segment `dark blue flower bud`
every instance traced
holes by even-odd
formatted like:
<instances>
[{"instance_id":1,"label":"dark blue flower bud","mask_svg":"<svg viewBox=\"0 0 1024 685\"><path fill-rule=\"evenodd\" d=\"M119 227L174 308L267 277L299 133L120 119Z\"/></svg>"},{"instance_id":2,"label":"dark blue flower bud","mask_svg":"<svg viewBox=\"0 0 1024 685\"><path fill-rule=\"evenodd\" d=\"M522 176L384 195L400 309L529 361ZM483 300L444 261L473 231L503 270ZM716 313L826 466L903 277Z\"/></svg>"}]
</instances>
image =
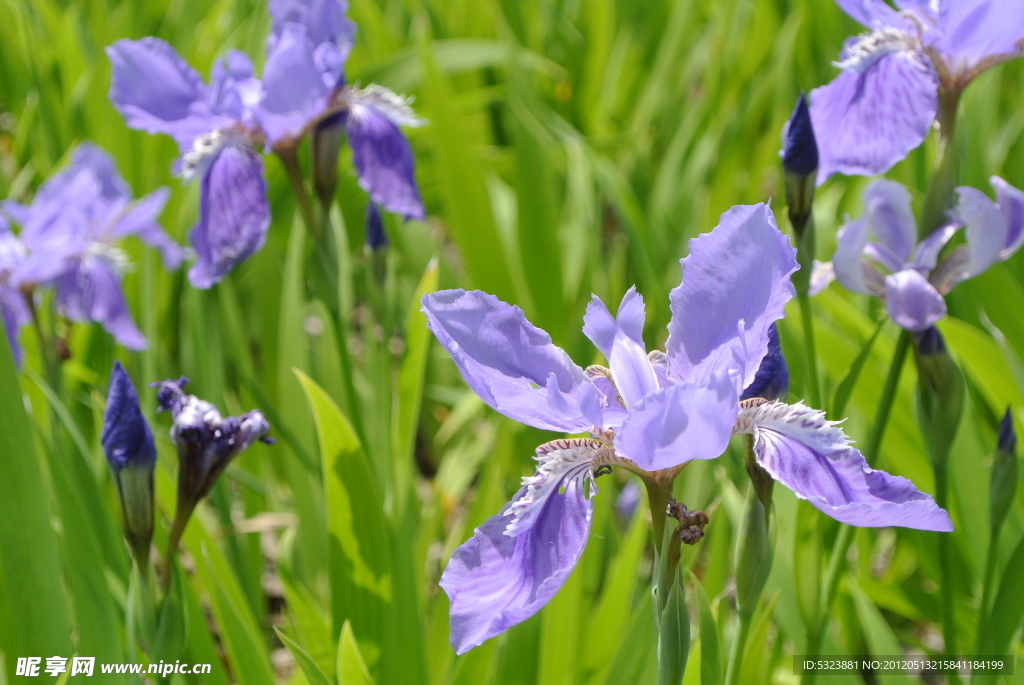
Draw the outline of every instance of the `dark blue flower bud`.
<instances>
[{"instance_id":1,"label":"dark blue flower bud","mask_svg":"<svg viewBox=\"0 0 1024 685\"><path fill-rule=\"evenodd\" d=\"M936 469L945 469L949 452L953 443L963 410L965 387L961 371L947 351L942 335L934 326L922 332L914 334L914 348L918 374L917 405L919 423L925 443Z\"/></svg>"},{"instance_id":2,"label":"dark blue flower bud","mask_svg":"<svg viewBox=\"0 0 1024 685\"><path fill-rule=\"evenodd\" d=\"M744 391L740 399L745 400L755 398L762 398L768 400L784 400L787 394L790 378L787 365L782 351L776 324L772 323L769 329L768 344L767 352L762 360L754 379Z\"/></svg>"},{"instance_id":3,"label":"dark blue flower bud","mask_svg":"<svg viewBox=\"0 0 1024 685\"><path fill-rule=\"evenodd\" d=\"M1004 453L1011 454L1015 453L1017 441L1014 426L1011 407L1007 407L1006 411L999 427L998 438L998 450Z\"/></svg>"},{"instance_id":4,"label":"dark blue flower bud","mask_svg":"<svg viewBox=\"0 0 1024 685\"><path fill-rule=\"evenodd\" d=\"M176 416L186 401L186 396L183 390L184 387L189 381L188 377L182 376L177 380L169 380L152 383L149 386L159 388L157 395L157 400L160 411L172 411L172 416Z\"/></svg>"},{"instance_id":5,"label":"dark blue flower bud","mask_svg":"<svg viewBox=\"0 0 1024 685\"><path fill-rule=\"evenodd\" d=\"M1015 499L1018 477L1018 470L1016 450L1016 439L1011 408L1008 407L1000 425L998 437L998 444L992 467L990 494L990 522L993 530L998 532ZM994 535L992 539L997 539L999 535Z\"/></svg>"},{"instance_id":6,"label":"dark blue flower bud","mask_svg":"<svg viewBox=\"0 0 1024 685\"><path fill-rule=\"evenodd\" d=\"M110 380L101 441L112 470L122 512L124 535L141 570L147 569L153 530L154 502L154 472L156 452L151 431L141 411L136 393L128 375L119 362L115 361Z\"/></svg>"},{"instance_id":7,"label":"dark blue flower bud","mask_svg":"<svg viewBox=\"0 0 1024 685\"><path fill-rule=\"evenodd\" d=\"M816 172L819 164L817 144L808 106L803 93L801 93L787 126L784 137L783 162L783 167L786 173L801 176L806 176Z\"/></svg>"},{"instance_id":8,"label":"dark blue flower bud","mask_svg":"<svg viewBox=\"0 0 1024 685\"><path fill-rule=\"evenodd\" d=\"M343 140L343 128L345 113L341 112L325 118L314 126L310 138L310 149L313 183L315 192L323 208L329 208L333 198L337 181L338 158Z\"/></svg>"},{"instance_id":9,"label":"dark blue flower bud","mask_svg":"<svg viewBox=\"0 0 1024 685\"><path fill-rule=\"evenodd\" d=\"M374 251L386 246L388 243L386 234L384 230L382 217L379 208L375 202L371 201L367 203L366 220L366 242L370 249Z\"/></svg>"}]
</instances>

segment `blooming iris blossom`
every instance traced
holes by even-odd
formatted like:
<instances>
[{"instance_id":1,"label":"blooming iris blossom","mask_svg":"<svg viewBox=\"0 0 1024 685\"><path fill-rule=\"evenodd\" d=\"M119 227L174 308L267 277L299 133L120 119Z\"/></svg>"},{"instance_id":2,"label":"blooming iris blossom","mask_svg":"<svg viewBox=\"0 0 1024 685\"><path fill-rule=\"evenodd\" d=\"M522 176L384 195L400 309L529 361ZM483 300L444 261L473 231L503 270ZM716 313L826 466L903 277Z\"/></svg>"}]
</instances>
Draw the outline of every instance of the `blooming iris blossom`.
<instances>
[{"instance_id":1,"label":"blooming iris blossom","mask_svg":"<svg viewBox=\"0 0 1024 685\"><path fill-rule=\"evenodd\" d=\"M813 281L812 294L820 291L834 278L849 290L885 298L889 317L903 328L917 333L929 328L946 315L945 295L958 283L981 274L996 262L1008 260L1024 243L1024 194L997 176L989 179L996 192L996 203L976 188L958 187L958 203L951 213L952 220L915 245L916 232L909 191L899 183L882 179L872 182L863 193L864 215L840 229L832 263L820 266ZM938 263L939 254L959 229L966 226L966 244L957 246L942 263Z\"/></svg>"},{"instance_id":2,"label":"blooming iris blossom","mask_svg":"<svg viewBox=\"0 0 1024 685\"><path fill-rule=\"evenodd\" d=\"M168 197L168 190L161 188L133 203L131 189L118 173L111 157L92 143L83 143L74 151L70 165L41 185L30 206L7 201L2 207L22 228L20 238L27 253L14 270L10 282L17 286L54 285L56 292L55 302L60 312L73 321L97 321L121 344L130 349L144 349L147 343L131 316L121 288L121 278L128 266L127 255L116 246L120 239L132 235L160 251L166 268L173 270L179 266L183 256L182 249L163 230L156 221ZM19 251L12 245L12 253Z\"/></svg>"},{"instance_id":3,"label":"blooming iris blossom","mask_svg":"<svg viewBox=\"0 0 1024 685\"><path fill-rule=\"evenodd\" d=\"M836 0L845 12L868 28L869 32L848 40L836 65L844 70L833 82L811 92L811 114L815 130L831 132L818 140L820 159L817 181L819 185L835 172L856 175L874 175L884 173L925 139L939 109L941 97L954 105L961 90L983 71L999 63L1024 54L1024 4L1017 0L895 0L900 12L880 0Z\"/></svg>"},{"instance_id":4,"label":"blooming iris blossom","mask_svg":"<svg viewBox=\"0 0 1024 685\"><path fill-rule=\"evenodd\" d=\"M23 358L23 351L18 341L18 335L21 327L31 319L29 308L22 292L11 283L12 276L25 257L25 248L19 238L12 233L6 220L0 215L0 314L15 365L19 369Z\"/></svg>"},{"instance_id":5,"label":"blooming iris blossom","mask_svg":"<svg viewBox=\"0 0 1024 685\"><path fill-rule=\"evenodd\" d=\"M344 84L343 68L352 44L354 25L344 16L347 5L339 0L276 0L269 5L273 22L262 79L255 79L250 58L235 50L214 65L210 86L167 43L155 37L118 41L106 49L113 68L110 98L130 128L171 135L182 153L174 168L183 179L200 178L200 217L188 238L198 256L188 275L196 288L210 288L237 265L263 247L271 218L262 161L256 150L293 148L311 127L324 122L345 126L360 184L376 204L407 217L423 218L424 213L414 178L412 151L398 126L420 123L404 99L375 84L361 90Z\"/></svg>"},{"instance_id":6,"label":"blooming iris blossom","mask_svg":"<svg viewBox=\"0 0 1024 685\"><path fill-rule=\"evenodd\" d=\"M778 229L766 204L735 207L724 214L718 227L690 242L690 256L682 260L683 283L671 292L672 317L666 351L646 352L642 337L645 315L642 298L632 289L626 293L614 318L598 297L588 305L583 331L609 361L609 367L580 368L543 332L527 322L521 310L479 291L446 290L426 295L421 303L430 328L452 357L469 387L497 412L534 427L567 433L589 433L591 437L555 440L537 448L538 470L499 513L477 528L472 538L456 550L440 581L451 601L451 643L460 654L533 615L559 590L581 555L589 533L596 474L616 465L649 479L660 469L673 476L690 460L719 457L734 434L753 434L756 461L777 480L836 520L860 526L898 526L945 531L952 529L947 513L905 479L871 469L837 425L812 408L758 398L739 400L755 381L769 348L770 329L794 293L789 277L797 268L792 247Z\"/></svg>"}]
</instances>

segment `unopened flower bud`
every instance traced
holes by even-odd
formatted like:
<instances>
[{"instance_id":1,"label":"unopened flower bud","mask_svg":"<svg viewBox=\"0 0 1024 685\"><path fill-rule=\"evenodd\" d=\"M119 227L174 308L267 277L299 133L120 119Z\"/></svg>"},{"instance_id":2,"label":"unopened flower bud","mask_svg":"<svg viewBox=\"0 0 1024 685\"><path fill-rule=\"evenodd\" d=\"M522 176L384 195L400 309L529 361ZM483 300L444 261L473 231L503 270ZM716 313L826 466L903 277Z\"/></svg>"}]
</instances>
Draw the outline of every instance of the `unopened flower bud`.
<instances>
[{"instance_id":1,"label":"unopened flower bud","mask_svg":"<svg viewBox=\"0 0 1024 685\"><path fill-rule=\"evenodd\" d=\"M371 200L367 203L366 218L366 243L369 248L375 252L381 248L386 247L388 243L387 237L383 225L383 219L381 215L380 210L376 203Z\"/></svg>"},{"instance_id":2,"label":"unopened flower bud","mask_svg":"<svg viewBox=\"0 0 1024 685\"><path fill-rule=\"evenodd\" d=\"M760 364L753 381L744 391L740 399L745 400L755 398L762 398L768 400L785 400L788 390L790 378L787 364L782 352L778 331L775 323L771 323L768 334L768 349Z\"/></svg>"},{"instance_id":3,"label":"unopened flower bud","mask_svg":"<svg viewBox=\"0 0 1024 685\"><path fill-rule=\"evenodd\" d=\"M339 152L342 144L344 113L339 113L328 117L318 123L313 127L311 135L310 146L312 173L314 189L322 206L326 208L330 206L335 192L337 181L337 171Z\"/></svg>"},{"instance_id":4,"label":"unopened flower bud","mask_svg":"<svg viewBox=\"0 0 1024 685\"><path fill-rule=\"evenodd\" d=\"M115 361L110 379L101 440L116 485L123 518L124 535L140 568L146 568L153 531L155 447L150 429L141 412L137 395L127 373L119 362Z\"/></svg>"},{"instance_id":5,"label":"unopened flower bud","mask_svg":"<svg viewBox=\"0 0 1024 685\"><path fill-rule=\"evenodd\" d=\"M747 497L738 531L735 555L737 609L741 616L751 617L761 595L772 565L772 546L769 538L768 521L768 513L756 490L752 488Z\"/></svg>"},{"instance_id":6,"label":"unopened flower bud","mask_svg":"<svg viewBox=\"0 0 1024 685\"><path fill-rule=\"evenodd\" d=\"M937 328L932 327L914 335L914 348L918 371L918 413L922 434L932 460L937 468L944 468L951 447L953 443L963 410L964 396L964 382L961 371L948 353L943 339Z\"/></svg>"},{"instance_id":7,"label":"unopened flower bud","mask_svg":"<svg viewBox=\"0 0 1024 685\"><path fill-rule=\"evenodd\" d=\"M998 444L992 468L990 498L990 520L993 530L999 530L1014 500L1016 492L1018 475L1016 448L1016 437L1011 409L1008 407L999 428Z\"/></svg>"},{"instance_id":8,"label":"unopened flower bud","mask_svg":"<svg viewBox=\"0 0 1024 685\"><path fill-rule=\"evenodd\" d=\"M801 94L784 132L784 146L782 152L786 194L789 217L799 244L803 239L811 212L813 201L818 165L818 151L808 106L803 94Z\"/></svg>"}]
</instances>

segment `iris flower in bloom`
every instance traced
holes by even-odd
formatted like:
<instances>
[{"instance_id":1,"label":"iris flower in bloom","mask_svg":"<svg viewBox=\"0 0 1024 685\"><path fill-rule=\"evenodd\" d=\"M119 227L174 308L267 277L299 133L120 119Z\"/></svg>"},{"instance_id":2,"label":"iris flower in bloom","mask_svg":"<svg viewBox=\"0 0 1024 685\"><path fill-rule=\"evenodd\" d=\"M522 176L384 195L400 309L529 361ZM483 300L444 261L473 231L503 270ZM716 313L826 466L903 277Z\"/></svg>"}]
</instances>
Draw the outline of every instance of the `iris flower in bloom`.
<instances>
[{"instance_id":1,"label":"iris flower in bloom","mask_svg":"<svg viewBox=\"0 0 1024 685\"><path fill-rule=\"evenodd\" d=\"M30 320L30 312L22 292L11 283L12 275L25 257L25 249L19 238L12 233L6 220L0 214L0 315L16 367L20 367L24 354L17 339L21 327Z\"/></svg>"},{"instance_id":2,"label":"iris flower in bloom","mask_svg":"<svg viewBox=\"0 0 1024 685\"><path fill-rule=\"evenodd\" d=\"M811 293L817 293L834 278L851 291L885 298L890 318L904 329L919 332L929 328L946 315L945 295L960 282L981 274L996 262L1006 260L1024 244L1024 194L997 176L989 179L996 192L996 203L976 188L958 187L958 202L950 214L952 220L915 245L916 230L909 192L900 183L882 179L872 182L863 193L865 214L840 229L837 248L831 264L818 267ZM956 232L966 225L966 243L956 248L939 264L938 255Z\"/></svg>"},{"instance_id":3,"label":"iris flower in bloom","mask_svg":"<svg viewBox=\"0 0 1024 685\"><path fill-rule=\"evenodd\" d=\"M690 242L690 256L682 260L683 283L671 292L672 317L666 351L646 352L642 337L645 315L643 299L631 288L614 317L596 296L585 314L583 331L609 361L610 368L594 366L582 370L543 332L527 322L521 310L479 291L449 290L426 295L422 302L429 326L455 362L467 384L491 407L511 418L534 427L566 433L589 433L591 437L555 440L537 448L538 469L502 510L477 529L471 539L456 550L440 581L451 601L451 643L460 654L533 615L557 592L582 554L589 532L596 475L616 465L652 481L657 471L672 477L690 460L719 457L734 434L753 434L756 461L778 481L837 520L860 526L900 526L948 532L952 526L946 513L907 480L871 469L836 424L812 408L756 398L740 401L755 379L769 348L770 329L793 294L790 276L796 269L795 251L778 229L767 205L737 206L725 213L718 228Z\"/></svg>"},{"instance_id":4,"label":"iris flower in bloom","mask_svg":"<svg viewBox=\"0 0 1024 685\"><path fill-rule=\"evenodd\" d=\"M131 349L144 349L147 343L132 319L121 289L122 275L129 266L126 254L116 244L121 239L132 234L161 252L166 269L177 269L182 259L182 248L171 240L156 221L168 197L167 189L161 188L133 203L131 189L118 173L113 161L102 149L90 143L83 143L73 152L71 164L42 185L29 206L7 201L2 208L22 228L19 236L27 253L14 270L10 282L17 286L54 285L56 292L55 302L59 312L73 321L97 321L121 344Z\"/></svg>"},{"instance_id":5,"label":"iris flower in bloom","mask_svg":"<svg viewBox=\"0 0 1024 685\"><path fill-rule=\"evenodd\" d=\"M420 123L404 99L377 85L361 90L344 84L343 67L353 42L354 26L345 16L347 5L339 0L275 0L269 4L273 23L262 80L255 78L250 58L235 50L214 65L210 86L165 42L155 37L118 41L106 49L113 68L110 98L131 128L173 136L181 152L175 171L184 179L200 178L200 217L188 237L198 257L188 274L194 287L209 288L264 245L270 218L262 161L257 152L265 147L278 151L291 150L311 128L324 122L345 125L360 183L374 201L390 211L409 217L423 218L423 210L413 176L412 152L398 126Z\"/></svg>"},{"instance_id":6,"label":"iris flower in bloom","mask_svg":"<svg viewBox=\"0 0 1024 685\"><path fill-rule=\"evenodd\" d=\"M1017 0L895 0L900 12L880 0L836 0L845 12L868 28L868 32L848 40L836 65L843 70L833 82L811 92L811 114L815 130L831 132L819 139L818 185L835 172L853 175L874 175L884 173L925 139L941 106L954 109L961 90L983 71L999 63L1024 54L1024 4Z\"/></svg>"}]
</instances>

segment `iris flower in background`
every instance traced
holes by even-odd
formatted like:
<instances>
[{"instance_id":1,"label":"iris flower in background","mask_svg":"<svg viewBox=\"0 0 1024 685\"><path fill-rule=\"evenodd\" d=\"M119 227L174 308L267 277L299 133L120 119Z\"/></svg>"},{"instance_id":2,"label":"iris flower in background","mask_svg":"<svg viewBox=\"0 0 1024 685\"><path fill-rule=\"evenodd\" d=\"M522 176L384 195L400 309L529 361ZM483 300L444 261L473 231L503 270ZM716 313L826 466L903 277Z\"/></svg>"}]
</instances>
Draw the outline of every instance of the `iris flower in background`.
<instances>
[{"instance_id":1,"label":"iris flower in background","mask_svg":"<svg viewBox=\"0 0 1024 685\"><path fill-rule=\"evenodd\" d=\"M1024 54L1024 4L1017 0L897 0L898 11L881 0L836 0L845 12L868 28L868 32L848 40L836 65L843 70L834 81L811 92L811 114L815 130L831 132L818 140L820 159L817 181L819 185L835 172L853 175L874 175L884 173L925 139L942 105L954 108L960 93L973 79L992 66Z\"/></svg>"},{"instance_id":2,"label":"iris flower in background","mask_svg":"<svg viewBox=\"0 0 1024 685\"><path fill-rule=\"evenodd\" d=\"M74 151L70 165L47 180L39 189L30 206L8 201L1 208L21 227L20 238L26 252L11 274L9 284L23 288L52 285L55 289L55 302L58 312L73 321L94 321L101 324L119 343L130 349L144 349L147 343L132 318L121 289L122 276L129 267L127 256L116 244L123 238L132 235L160 251L166 268L177 269L183 257L182 248L167 235L156 221L168 197L168 190L161 188L133 203L130 188L118 173L111 157L92 143L83 143ZM18 255L20 249L11 242L10 254Z\"/></svg>"},{"instance_id":3,"label":"iris flower in background","mask_svg":"<svg viewBox=\"0 0 1024 685\"><path fill-rule=\"evenodd\" d=\"M315 125L345 126L360 184L378 205L407 217L423 218L424 214L414 179L412 152L398 126L420 123L404 99L375 84L363 90L345 85L343 67L352 45L355 27L345 16L347 5L339 0L276 0L269 5L273 22L262 79L255 78L250 58L235 50L214 65L210 86L167 43L155 37L118 41L106 49L113 67L110 99L130 128L173 136L182 153L174 168L184 180L200 178L200 221L190 230L189 239L198 256L188 275L195 288L210 288L233 268L263 247L271 218L262 161L258 153L265 148L288 154ZM328 162L336 166L337 150Z\"/></svg>"},{"instance_id":4,"label":"iris flower in background","mask_svg":"<svg viewBox=\"0 0 1024 685\"><path fill-rule=\"evenodd\" d=\"M18 337L21 327L30 321L31 314L24 296L20 289L12 285L12 276L25 257L25 248L19 238L13 234L5 218L0 214L0 315L16 368L20 368L23 358L23 351L18 341Z\"/></svg>"},{"instance_id":5,"label":"iris flower in background","mask_svg":"<svg viewBox=\"0 0 1024 685\"><path fill-rule=\"evenodd\" d=\"M998 261L1005 261L1024 245L1024 194L997 176L989 179L997 194L995 203L975 187L957 188L958 203L950 213L951 220L916 245L916 224L911 208L911 196L904 186L896 182L882 179L872 182L863 194L864 215L841 228L832 262L818 267L812 293L819 292L834 278L851 291L885 298L889 317L904 329L917 332L927 330L946 315L945 295L960 282L979 275ZM966 226L966 243L957 247L939 264L938 255L959 229Z\"/></svg>"},{"instance_id":6,"label":"iris flower in background","mask_svg":"<svg viewBox=\"0 0 1024 685\"><path fill-rule=\"evenodd\" d=\"M770 330L794 292L789 277L797 269L793 248L777 228L769 207L761 204L731 208L712 232L690 241L690 256L682 260L683 283L671 292L672 317L666 351L646 352L642 337L645 315L643 300L632 288L623 298L615 318L596 296L584 316L584 332L609 361L610 368L594 366L582 370L543 332L526 321L522 311L480 291L447 290L425 295L422 306L430 328L454 360L467 384L492 408L529 426L566 433L589 433L591 438L557 439L537 448L538 468L502 511L477 528L472 538L456 550L440 581L451 601L451 643L460 654L533 615L559 590L583 552L589 532L596 476L611 466L623 467L650 482L659 470L668 483L690 459L712 459L724 453L732 434L753 434L756 461L775 479L837 520L860 526L898 526L945 531L952 530L947 513L905 479L871 469L837 425L812 408L758 398L739 400L756 380L770 346Z\"/></svg>"}]
</instances>

